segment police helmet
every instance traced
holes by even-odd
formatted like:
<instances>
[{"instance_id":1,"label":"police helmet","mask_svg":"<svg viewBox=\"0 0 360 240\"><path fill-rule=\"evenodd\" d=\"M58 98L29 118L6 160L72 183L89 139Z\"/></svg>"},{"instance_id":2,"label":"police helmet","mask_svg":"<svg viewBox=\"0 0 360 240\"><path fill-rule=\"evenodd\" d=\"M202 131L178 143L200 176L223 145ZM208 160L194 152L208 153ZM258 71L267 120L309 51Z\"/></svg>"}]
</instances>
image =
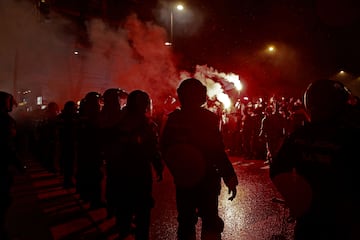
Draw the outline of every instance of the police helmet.
<instances>
[{"instance_id":1,"label":"police helmet","mask_svg":"<svg viewBox=\"0 0 360 240\"><path fill-rule=\"evenodd\" d=\"M100 97L101 99L101 94L97 92L93 91L92 92L88 92L85 96L85 99L83 100L91 102L95 101L99 101Z\"/></svg>"},{"instance_id":2,"label":"police helmet","mask_svg":"<svg viewBox=\"0 0 360 240\"><path fill-rule=\"evenodd\" d=\"M135 90L129 93L127 100L127 105L126 105L129 112L136 113L141 113L141 114L145 113L149 110L150 110L151 105L151 101L149 96L146 92L139 90Z\"/></svg>"},{"instance_id":3,"label":"police helmet","mask_svg":"<svg viewBox=\"0 0 360 240\"><path fill-rule=\"evenodd\" d=\"M11 94L6 92L0 91L0 111L5 112L11 112L13 108L14 105L16 105L16 103L12 95Z\"/></svg>"},{"instance_id":4,"label":"police helmet","mask_svg":"<svg viewBox=\"0 0 360 240\"><path fill-rule=\"evenodd\" d=\"M124 99L126 99L128 94L123 90L119 88L109 88L103 93L103 97L104 103L105 105L109 104L118 103L119 99L119 98Z\"/></svg>"},{"instance_id":5,"label":"police helmet","mask_svg":"<svg viewBox=\"0 0 360 240\"><path fill-rule=\"evenodd\" d=\"M206 95L207 91L206 86L205 86L197 79L193 78L189 78L182 81L177 89L177 92L180 103L183 107L198 107L202 105L206 102Z\"/></svg>"},{"instance_id":6,"label":"police helmet","mask_svg":"<svg viewBox=\"0 0 360 240\"><path fill-rule=\"evenodd\" d=\"M96 112L100 111L101 105L100 107L101 94L97 92L93 91L91 92L89 92L85 95L84 99L81 100L80 105L79 112L86 115L90 113L91 112Z\"/></svg>"},{"instance_id":7,"label":"police helmet","mask_svg":"<svg viewBox=\"0 0 360 240\"><path fill-rule=\"evenodd\" d=\"M47 111L54 114L58 114L59 110L60 109L58 104L57 103L52 101L51 103L50 101L47 105Z\"/></svg>"},{"instance_id":8,"label":"police helmet","mask_svg":"<svg viewBox=\"0 0 360 240\"><path fill-rule=\"evenodd\" d=\"M322 79L316 81L309 84L304 94L304 105L309 114L312 121L325 120L334 117L336 117L343 112L346 107L349 103L349 100L351 96L350 92L341 82L333 80L326 79Z\"/></svg>"}]
</instances>

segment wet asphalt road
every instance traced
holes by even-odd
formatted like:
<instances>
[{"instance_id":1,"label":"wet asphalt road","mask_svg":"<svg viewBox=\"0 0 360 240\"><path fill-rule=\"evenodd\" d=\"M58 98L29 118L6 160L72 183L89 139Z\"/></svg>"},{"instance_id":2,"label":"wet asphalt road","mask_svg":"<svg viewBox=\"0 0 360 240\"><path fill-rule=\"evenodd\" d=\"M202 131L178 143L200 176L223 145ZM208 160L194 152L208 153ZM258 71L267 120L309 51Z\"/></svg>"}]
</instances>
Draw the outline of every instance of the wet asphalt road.
<instances>
[{"instance_id":1,"label":"wet asphalt road","mask_svg":"<svg viewBox=\"0 0 360 240\"><path fill-rule=\"evenodd\" d=\"M268 177L268 168L262 160L247 160L237 157L230 157L234 166L239 179L236 198L232 201L227 200L229 196L225 185L223 185L221 194L219 200L219 212L225 223L225 228L221 238L224 240L235 240L239 239L250 240L273 239L292 239L292 233L293 225L285 222L289 214L282 204L272 202L272 198L281 198ZM153 213L152 239L162 240L171 239L175 239L176 225L176 211L174 208L174 191L170 176L167 176L162 184L154 184L154 191L157 201ZM198 232L199 234L201 222L199 221ZM198 240L200 236L198 233Z\"/></svg>"},{"instance_id":2,"label":"wet asphalt road","mask_svg":"<svg viewBox=\"0 0 360 240\"><path fill-rule=\"evenodd\" d=\"M37 163L33 163L25 176L16 176L13 191L14 201L9 212L8 221L8 226L11 237L15 240L49 240L53 239L72 240L84 239L89 240L95 239L106 240L117 239L113 228L115 219L106 219L106 209L90 210L88 204L81 203L74 189L63 189L60 176L49 173L40 167ZM273 198L280 198L280 196L270 181L268 175L268 168L262 160L245 160L240 157L230 157L239 179L236 198L232 201L228 200L229 195L224 184L219 200L219 212L225 223L225 227L221 240L239 240L292 239L293 223L287 223L288 211L283 205L272 201ZM165 170L164 179L161 183L154 182L154 190L155 206L152 212L152 221L150 233L152 240L176 240L176 222L175 193L171 176ZM201 220L198 221L198 239L200 239Z\"/></svg>"}]
</instances>

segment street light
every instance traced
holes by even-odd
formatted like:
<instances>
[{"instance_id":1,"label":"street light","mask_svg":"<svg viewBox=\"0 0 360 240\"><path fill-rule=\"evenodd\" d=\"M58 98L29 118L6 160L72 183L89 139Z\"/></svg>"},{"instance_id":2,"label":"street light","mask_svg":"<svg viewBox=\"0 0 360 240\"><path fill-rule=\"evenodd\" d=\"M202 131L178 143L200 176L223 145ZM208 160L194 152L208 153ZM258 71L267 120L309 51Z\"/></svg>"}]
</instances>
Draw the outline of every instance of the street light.
<instances>
[{"instance_id":1,"label":"street light","mask_svg":"<svg viewBox=\"0 0 360 240\"><path fill-rule=\"evenodd\" d=\"M275 46L271 45L269 45L267 49L268 52L270 53L274 53L276 49L275 50Z\"/></svg>"},{"instance_id":2,"label":"street light","mask_svg":"<svg viewBox=\"0 0 360 240\"><path fill-rule=\"evenodd\" d=\"M174 9L178 10L176 11L180 11L184 10L184 6L182 4L178 4L174 7L175 6L171 6L170 11L170 42L166 42L165 45L169 45L169 46L173 45L174 41L174 29L173 31L174 25L173 27L174 23Z\"/></svg>"}]
</instances>

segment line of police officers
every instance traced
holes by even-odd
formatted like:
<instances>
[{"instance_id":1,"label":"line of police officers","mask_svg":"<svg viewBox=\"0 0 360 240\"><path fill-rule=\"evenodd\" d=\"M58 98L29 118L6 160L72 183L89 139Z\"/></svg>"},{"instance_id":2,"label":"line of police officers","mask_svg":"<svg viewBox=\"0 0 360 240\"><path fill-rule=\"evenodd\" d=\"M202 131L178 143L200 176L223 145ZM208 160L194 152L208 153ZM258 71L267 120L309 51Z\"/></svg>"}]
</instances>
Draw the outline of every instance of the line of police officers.
<instances>
[{"instance_id":1,"label":"line of police officers","mask_svg":"<svg viewBox=\"0 0 360 240\"><path fill-rule=\"evenodd\" d=\"M163 154L173 173L176 187L176 195L179 218L178 239L195 239L195 225L199 216L203 221L203 239L220 239L224 221L218 216L218 196L220 192L220 182L222 177L231 192L231 201L236 194L237 177L226 153L218 127L218 119L216 115L201 107L206 101L206 88L197 79L189 79L181 82L178 92L182 108L169 115L169 123L164 126L164 138L160 147L158 126L150 116L151 99L146 92L139 90L132 91L129 95L118 89L109 89L103 93L104 106L100 107L100 94L93 92L88 93L81 102L77 113L74 101L67 102L61 114L54 119L50 117L41 125L45 130L40 132L56 134L59 140L60 158L60 170L64 177L64 188L75 186L82 200L90 203L90 209L106 207L102 199L101 183L104 176L102 170L103 163L106 162L106 206L109 217L115 216L119 239L124 239L130 234L134 234L136 239L149 239L150 214L155 202L152 195L153 169L156 175L157 181L161 181L164 167ZM49 171L55 172L56 168L53 156L57 154L53 147L48 147L45 154L40 154L43 163ZM182 180L190 176L195 179L184 186L178 178L179 173ZM52 103L47 115L52 117L56 111L56 104ZM16 124L8 113L10 109L4 108L4 114L11 123ZM127 98L126 106L121 108L118 98ZM14 129L16 126L1 124L8 129ZM176 157L181 153L187 153L180 159ZM1 188L10 195L9 188ZM184 145L189 151L181 152ZM10 102L6 107L13 106ZM10 139L4 139L7 144ZM48 140L55 138L51 136ZM15 149L11 148L13 154Z\"/></svg>"}]
</instances>

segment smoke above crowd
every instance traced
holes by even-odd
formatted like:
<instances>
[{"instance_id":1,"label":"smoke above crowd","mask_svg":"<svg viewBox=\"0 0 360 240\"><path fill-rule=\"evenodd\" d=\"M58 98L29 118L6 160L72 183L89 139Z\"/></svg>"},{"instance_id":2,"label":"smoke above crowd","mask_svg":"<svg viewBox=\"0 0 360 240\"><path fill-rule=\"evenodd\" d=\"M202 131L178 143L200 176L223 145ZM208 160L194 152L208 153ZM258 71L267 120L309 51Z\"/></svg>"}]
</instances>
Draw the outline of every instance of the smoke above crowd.
<instances>
[{"instance_id":1,"label":"smoke above crowd","mask_svg":"<svg viewBox=\"0 0 360 240\"><path fill-rule=\"evenodd\" d=\"M166 29L151 22L141 22L136 15L128 16L124 24L115 29L110 27L101 20L97 18L86 23L87 34L91 47L80 45L76 33L77 29L73 22L52 12L49 19L43 17L38 11L35 6L26 1L14 1L8 0L0 2L0 24L4 36L0 39L1 53L0 63L3 67L0 73L0 88L13 94L30 93L37 96L42 96L46 102L54 101L62 104L68 100L80 100L87 92L94 91L102 93L109 88L121 88L128 92L137 89L145 90L151 95L155 103L163 101L170 95L175 95L176 88L181 80L190 77L196 77L208 86L209 97L228 104L230 99L224 91L239 87L240 81L237 75L222 73L209 66L196 66L196 71L192 73L176 68L176 58L171 47L165 45L167 38Z\"/></svg>"},{"instance_id":2,"label":"smoke above crowd","mask_svg":"<svg viewBox=\"0 0 360 240\"><path fill-rule=\"evenodd\" d=\"M316 67L302 58L298 52L289 45L277 43L279 53L274 57L265 52L258 52L250 53L234 50L227 61L219 61L218 68L229 69L236 69L240 75L232 72L225 72L208 64L194 65L192 72L178 68L180 60L175 54L173 48L164 44L168 39L169 30L152 22L143 22L135 15L129 15L123 23L115 28L99 19L93 19L85 22L89 45L85 45L79 42L79 26L72 20L66 18L52 11L48 19L42 16L33 2L25 0L2 0L0 4L0 26L2 30L2 36L0 40L0 89L15 94L17 99L21 102L24 94L30 94L34 96L42 96L45 103L52 101L58 102L60 106L67 100L80 100L87 92L94 91L102 93L109 88L120 88L128 92L137 89L147 91L153 99L154 104L162 103L170 96L175 96L176 88L181 80L190 77L195 77L201 80L208 88L208 99L219 101L226 107L234 103L240 94L256 87L261 89L261 94L273 95L274 90L283 88L281 93L286 93L286 89L296 89L299 93L310 79ZM209 51L209 59L214 58Z\"/></svg>"}]
</instances>

